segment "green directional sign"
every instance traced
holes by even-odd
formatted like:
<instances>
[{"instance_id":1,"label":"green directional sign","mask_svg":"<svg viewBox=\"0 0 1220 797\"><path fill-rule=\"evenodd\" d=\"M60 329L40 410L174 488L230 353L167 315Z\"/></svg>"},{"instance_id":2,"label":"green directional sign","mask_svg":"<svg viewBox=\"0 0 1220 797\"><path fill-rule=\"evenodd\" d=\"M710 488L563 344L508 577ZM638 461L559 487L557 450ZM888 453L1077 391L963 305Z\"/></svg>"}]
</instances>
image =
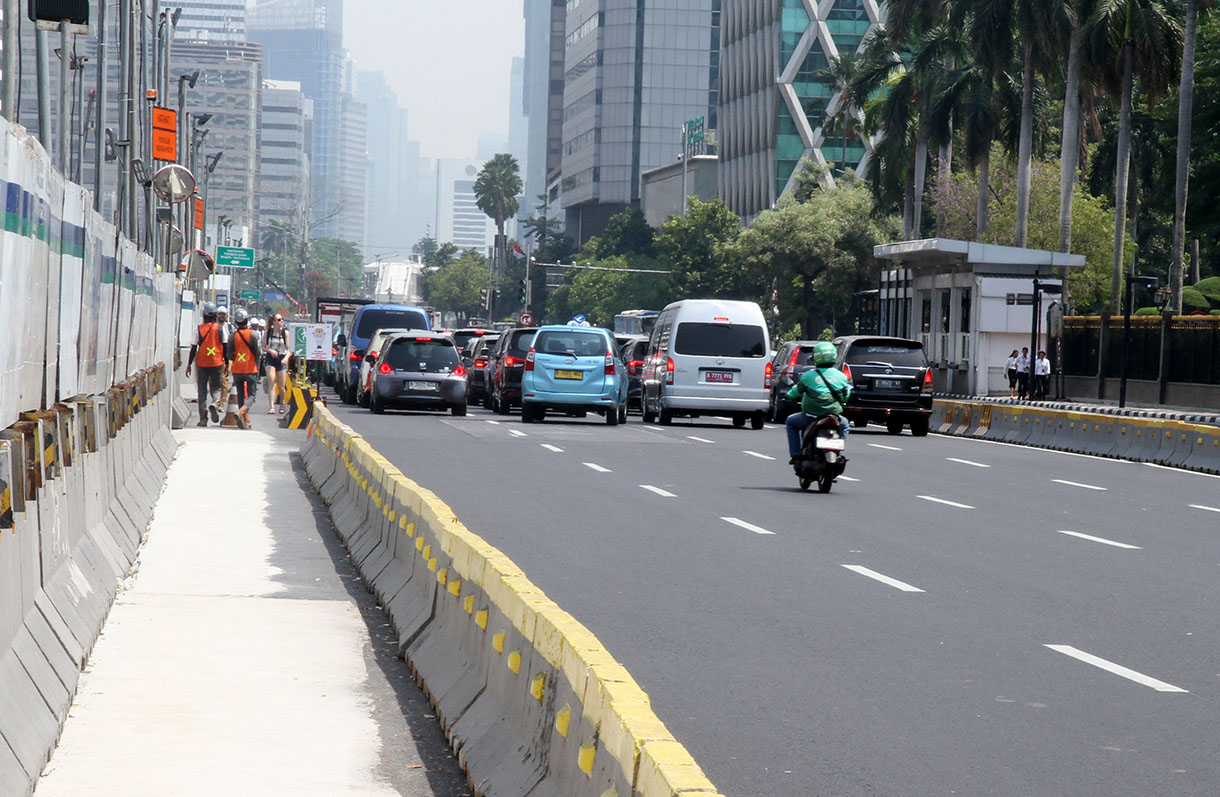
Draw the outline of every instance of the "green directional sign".
<instances>
[{"instance_id":1,"label":"green directional sign","mask_svg":"<svg viewBox=\"0 0 1220 797\"><path fill-rule=\"evenodd\" d=\"M247 300L257 301L261 299L261 290L256 290L245 289L240 291L240 299Z\"/></svg>"},{"instance_id":2,"label":"green directional sign","mask_svg":"<svg viewBox=\"0 0 1220 797\"><path fill-rule=\"evenodd\" d=\"M218 246L216 252L216 265L220 267L239 268L254 268L254 249L236 247Z\"/></svg>"}]
</instances>

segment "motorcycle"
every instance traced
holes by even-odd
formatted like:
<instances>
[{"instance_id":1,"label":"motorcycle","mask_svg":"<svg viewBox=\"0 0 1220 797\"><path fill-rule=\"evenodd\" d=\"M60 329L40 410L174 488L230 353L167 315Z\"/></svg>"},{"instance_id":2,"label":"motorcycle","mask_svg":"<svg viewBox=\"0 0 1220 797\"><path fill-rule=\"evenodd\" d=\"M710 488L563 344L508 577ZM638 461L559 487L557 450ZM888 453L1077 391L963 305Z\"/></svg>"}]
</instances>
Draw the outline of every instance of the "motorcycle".
<instances>
[{"instance_id":1,"label":"motorcycle","mask_svg":"<svg viewBox=\"0 0 1220 797\"><path fill-rule=\"evenodd\" d=\"M802 454L794 466L802 490L808 490L815 480L821 493L830 492L833 481L844 471L848 459L844 456L845 442L840 426L839 418L834 415L824 415L819 417L805 429L802 440Z\"/></svg>"}]
</instances>

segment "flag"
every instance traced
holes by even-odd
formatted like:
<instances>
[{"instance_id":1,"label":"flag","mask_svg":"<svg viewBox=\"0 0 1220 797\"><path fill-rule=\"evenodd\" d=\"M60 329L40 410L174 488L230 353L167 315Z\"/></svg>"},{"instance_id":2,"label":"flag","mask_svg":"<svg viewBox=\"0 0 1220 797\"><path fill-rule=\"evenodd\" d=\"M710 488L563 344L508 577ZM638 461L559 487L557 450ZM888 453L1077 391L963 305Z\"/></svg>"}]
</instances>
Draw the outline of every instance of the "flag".
<instances>
[{"instance_id":1,"label":"flag","mask_svg":"<svg viewBox=\"0 0 1220 797\"><path fill-rule=\"evenodd\" d=\"M521 248L518 243L514 242L513 247L513 254L516 259L520 260L526 258L526 253Z\"/></svg>"}]
</instances>

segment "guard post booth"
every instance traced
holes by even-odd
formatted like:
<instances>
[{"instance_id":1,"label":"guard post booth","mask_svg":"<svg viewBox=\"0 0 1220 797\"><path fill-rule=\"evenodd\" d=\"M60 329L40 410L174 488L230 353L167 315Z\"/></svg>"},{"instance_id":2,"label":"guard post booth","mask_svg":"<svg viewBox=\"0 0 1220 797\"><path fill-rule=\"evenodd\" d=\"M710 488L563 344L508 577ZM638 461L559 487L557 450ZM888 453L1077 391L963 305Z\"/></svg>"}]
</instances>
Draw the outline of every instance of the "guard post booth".
<instances>
[{"instance_id":1,"label":"guard post booth","mask_svg":"<svg viewBox=\"0 0 1220 797\"><path fill-rule=\"evenodd\" d=\"M1039 320L1039 348L1045 348L1048 312L1059 318L1060 269L1084 267L1085 256L1014 247L935 238L878 245L873 252L878 259L894 263L894 268L882 274L879 304L882 333L921 341L932 366L935 392L963 395L1009 394L1005 364L1012 350L1031 346L1035 314ZM1041 288L1035 297L1035 278Z\"/></svg>"}]
</instances>

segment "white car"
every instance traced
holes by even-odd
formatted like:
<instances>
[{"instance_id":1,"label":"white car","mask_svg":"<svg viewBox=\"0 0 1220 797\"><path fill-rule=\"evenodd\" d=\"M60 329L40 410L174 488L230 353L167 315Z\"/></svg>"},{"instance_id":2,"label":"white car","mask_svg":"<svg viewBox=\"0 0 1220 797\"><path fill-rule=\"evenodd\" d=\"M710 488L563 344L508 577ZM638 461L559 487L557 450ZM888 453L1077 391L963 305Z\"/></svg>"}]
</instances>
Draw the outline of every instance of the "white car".
<instances>
[{"instance_id":1,"label":"white car","mask_svg":"<svg viewBox=\"0 0 1220 797\"><path fill-rule=\"evenodd\" d=\"M359 367L358 378L356 386L356 402L360 407L369 408L370 394L372 389L373 371L377 357L382 345L387 338L397 333L409 331L404 328L388 328L377 330L371 338L365 355Z\"/></svg>"}]
</instances>

